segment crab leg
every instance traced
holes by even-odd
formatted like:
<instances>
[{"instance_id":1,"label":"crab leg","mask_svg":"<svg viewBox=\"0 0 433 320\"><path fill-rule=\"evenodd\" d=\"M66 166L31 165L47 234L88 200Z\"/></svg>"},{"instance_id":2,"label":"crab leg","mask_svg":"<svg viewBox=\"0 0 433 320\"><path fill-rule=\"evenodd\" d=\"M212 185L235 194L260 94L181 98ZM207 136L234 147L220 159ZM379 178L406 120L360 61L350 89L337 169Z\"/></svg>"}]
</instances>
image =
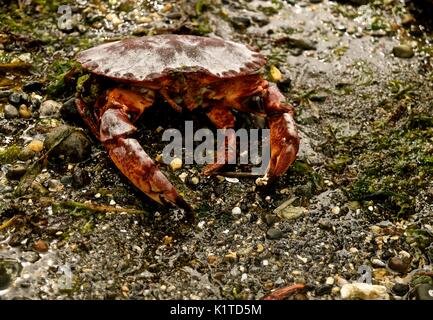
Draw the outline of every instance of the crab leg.
<instances>
[{"instance_id":1,"label":"crab leg","mask_svg":"<svg viewBox=\"0 0 433 320\"><path fill-rule=\"evenodd\" d=\"M219 129L224 129L225 139L224 143L219 148L217 151L216 162L208 165L203 169L203 175L210 175L214 173L224 166L225 164L232 163L236 160L236 135L233 129L235 124L235 118L232 112L226 108L220 107L213 107L207 114L208 117L215 126Z\"/></svg>"},{"instance_id":2,"label":"crab leg","mask_svg":"<svg viewBox=\"0 0 433 320\"><path fill-rule=\"evenodd\" d=\"M278 89L275 84L269 84L265 98L265 110L270 130L270 137L271 155L270 160L265 177L265 179L271 179L282 175L285 173L295 160L299 147L300 140L298 134L294 120L294 110L292 106L287 104L284 102L285 98Z\"/></svg>"},{"instance_id":3,"label":"crab leg","mask_svg":"<svg viewBox=\"0 0 433 320\"><path fill-rule=\"evenodd\" d=\"M169 202L190 212L190 207L178 193L174 187L162 173L143 149L136 139L128 137L137 131L136 127L131 123L141 115L144 110L152 105L153 101L153 93L144 96L128 90L116 88L110 91L107 96L107 101L102 111L100 123L99 138L108 151L112 160L122 173L138 188L148 196L154 200L162 204Z\"/></svg>"}]
</instances>

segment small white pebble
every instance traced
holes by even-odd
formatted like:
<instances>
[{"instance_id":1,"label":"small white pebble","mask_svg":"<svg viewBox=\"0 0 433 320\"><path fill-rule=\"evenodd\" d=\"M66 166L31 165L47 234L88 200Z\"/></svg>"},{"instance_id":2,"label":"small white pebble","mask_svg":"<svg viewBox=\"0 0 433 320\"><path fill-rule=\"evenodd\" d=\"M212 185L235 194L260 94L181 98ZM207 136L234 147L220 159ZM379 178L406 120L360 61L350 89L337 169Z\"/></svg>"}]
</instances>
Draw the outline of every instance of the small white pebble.
<instances>
[{"instance_id":1,"label":"small white pebble","mask_svg":"<svg viewBox=\"0 0 433 320\"><path fill-rule=\"evenodd\" d=\"M326 280L326 284L329 285L333 285L335 281L334 278L335 277L328 277Z\"/></svg>"},{"instance_id":2,"label":"small white pebble","mask_svg":"<svg viewBox=\"0 0 433 320\"><path fill-rule=\"evenodd\" d=\"M229 233L229 229L227 229L222 232L224 234L228 234Z\"/></svg>"},{"instance_id":3,"label":"small white pebble","mask_svg":"<svg viewBox=\"0 0 433 320\"><path fill-rule=\"evenodd\" d=\"M95 198L99 198L102 196L100 195L102 194L98 193L94 195Z\"/></svg>"},{"instance_id":4,"label":"small white pebble","mask_svg":"<svg viewBox=\"0 0 433 320\"><path fill-rule=\"evenodd\" d=\"M246 273L243 273L241 277L241 281L246 281L248 277Z\"/></svg>"},{"instance_id":5,"label":"small white pebble","mask_svg":"<svg viewBox=\"0 0 433 320\"><path fill-rule=\"evenodd\" d=\"M170 166L173 171L180 169L182 166L182 159L178 158L174 158L170 163Z\"/></svg>"},{"instance_id":6,"label":"small white pebble","mask_svg":"<svg viewBox=\"0 0 433 320\"><path fill-rule=\"evenodd\" d=\"M368 210L372 212L374 210L373 206L369 206L368 209Z\"/></svg>"},{"instance_id":7,"label":"small white pebble","mask_svg":"<svg viewBox=\"0 0 433 320\"><path fill-rule=\"evenodd\" d=\"M116 205L116 204L115 200L111 199L113 200L110 200L109 204L112 205Z\"/></svg>"},{"instance_id":8,"label":"small white pebble","mask_svg":"<svg viewBox=\"0 0 433 320\"><path fill-rule=\"evenodd\" d=\"M201 221L197 224L198 228L203 229L204 225L205 225L205 221Z\"/></svg>"},{"instance_id":9,"label":"small white pebble","mask_svg":"<svg viewBox=\"0 0 433 320\"><path fill-rule=\"evenodd\" d=\"M340 207L336 206L332 208L331 211L332 213L336 215L340 213Z\"/></svg>"},{"instance_id":10,"label":"small white pebble","mask_svg":"<svg viewBox=\"0 0 433 320\"><path fill-rule=\"evenodd\" d=\"M265 200L269 202L271 199L271 197L270 196L266 196L265 199Z\"/></svg>"},{"instance_id":11,"label":"small white pebble","mask_svg":"<svg viewBox=\"0 0 433 320\"><path fill-rule=\"evenodd\" d=\"M234 183L238 183L239 181L239 179L237 178L225 177L225 179L227 182Z\"/></svg>"},{"instance_id":12,"label":"small white pebble","mask_svg":"<svg viewBox=\"0 0 433 320\"><path fill-rule=\"evenodd\" d=\"M180 174L179 177L182 182L185 182L186 178L188 177L188 173L184 172Z\"/></svg>"},{"instance_id":13,"label":"small white pebble","mask_svg":"<svg viewBox=\"0 0 433 320\"><path fill-rule=\"evenodd\" d=\"M161 285L160 289L163 291L165 291L167 289L166 285Z\"/></svg>"},{"instance_id":14,"label":"small white pebble","mask_svg":"<svg viewBox=\"0 0 433 320\"><path fill-rule=\"evenodd\" d=\"M268 260L263 260L262 262L263 266L268 266L269 264Z\"/></svg>"},{"instance_id":15,"label":"small white pebble","mask_svg":"<svg viewBox=\"0 0 433 320\"><path fill-rule=\"evenodd\" d=\"M200 181L198 177L193 177L191 178L191 182L193 185L197 185Z\"/></svg>"},{"instance_id":16,"label":"small white pebble","mask_svg":"<svg viewBox=\"0 0 433 320\"><path fill-rule=\"evenodd\" d=\"M236 206L236 208L235 206L232 210L232 214L234 215L238 215L241 214L241 210L240 208Z\"/></svg>"}]
</instances>

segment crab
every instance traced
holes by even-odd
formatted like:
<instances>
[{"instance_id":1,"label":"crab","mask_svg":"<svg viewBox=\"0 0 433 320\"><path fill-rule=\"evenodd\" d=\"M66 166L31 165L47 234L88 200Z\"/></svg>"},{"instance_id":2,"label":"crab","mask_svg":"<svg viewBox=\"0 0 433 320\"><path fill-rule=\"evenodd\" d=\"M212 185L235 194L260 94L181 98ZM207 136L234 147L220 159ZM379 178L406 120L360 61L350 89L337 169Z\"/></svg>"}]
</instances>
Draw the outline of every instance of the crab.
<instances>
[{"instance_id":1,"label":"crab","mask_svg":"<svg viewBox=\"0 0 433 320\"><path fill-rule=\"evenodd\" d=\"M98 79L107 80L110 84L100 92L91 104L81 94L77 92L76 104L78 111L94 135L105 147L115 165L136 187L153 200L162 204L171 204L189 211L191 208L133 136L137 129L134 124L146 110L154 104L156 95L160 95L173 108L179 112L201 108L217 129L226 130L226 145L217 150L216 159L225 159L227 164L235 158L236 138L234 131L235 121L234 109L244 112L257 114L265 117L270 131L270 141L271 151L269 164L263 179L270 180L282 176L296 159L299 146L299 138L294 119L294 108L285 102L285 98L276 85L265 80L260 72L266 63L265 57L251 46L216 38L187 35L167 34L128 39L100 45L79 53L76 59L87 74ZM206 165L202 172L205 176L214 174L225 165L219 161ZM255 98L258 103L252 103Z\"/></svg>"}]
</instances>

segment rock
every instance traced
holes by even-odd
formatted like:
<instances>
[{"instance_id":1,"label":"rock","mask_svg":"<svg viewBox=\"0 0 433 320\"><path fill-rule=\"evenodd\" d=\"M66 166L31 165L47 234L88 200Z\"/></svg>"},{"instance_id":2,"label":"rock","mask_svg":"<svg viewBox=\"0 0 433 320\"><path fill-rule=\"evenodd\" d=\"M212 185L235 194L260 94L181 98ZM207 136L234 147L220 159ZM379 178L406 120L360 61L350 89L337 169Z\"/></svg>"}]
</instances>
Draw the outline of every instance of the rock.
<instances>
[{"instance_id":1,"label":"rock","mask_svg":"<svg viewBox=\"0 0 433 320\"><path fill-rule=\"evenodd\" d=\"M72 122L73 123L77 122L77 120L81 121L81 117L76 107L75 102L75 97L70 99L63 103L61 108L60 109L60 114L62 118L66 121Z\"/></svg>"},{"instance_id":2,"label":"rock","mask_svg":"<svg viewBox=\"0 0 433 320\"><path fill-rule=\"evenodd\" d=\"M392 51L395 57L404 58L410 58L414 56L414 52L412 48L412 47L402 44L404 45L398 45L394 47Z\"/></svg>"},{"instance_id":3,"label":"rock","mask_svg":"<svg viewBox=\"0 0 433 320\"><path fill-rule=\"evenodd\" d=\"M379 300L388 299L389 297L387 290L385 286L368 284L369 283L351 283L343 285L340 292L342 299L351 299L374 300Z\"/></svg>"},{"instance_id":4,"label":"rock","mask_svg":"<svg viewBox=\"0 0 433 320\"><path fill-rule=\"evenodd\" d=\"M271 227L273 228L269 228L266 234L267 238L273 240L279 239L283 237L283 232L281 230Z\"/></svg>"},{"instance_id":5,"label":"rock","mask_svg":"<svg viewBox=\"0 0 433 320\"><path fill-rule=\"evenodd\" d=\"M32 81L23 85L22 90L27 93L34 92L39 92L41 91L43 87L43 83L36 81Z\"/></svg>"},{"instance_id":6,"label":"rock","mask_svg":"<svg viewBox=\"0 0 433 320\"><path fill-rule=\"evenodd\" d=\"M245 29L251 26L251 21L249 17L243 16L236 16L231 19L232 26L233 25L235 28L240 29Z\"/></svg>"},{"instance_id":7,"label":"rock","mask_svg":"<svg viewBox=\"0 0 433 320\"><path fill-rule=\"evenodd\" d=\"M270 78L272 82L278 82L282 80L282 75L280 71L276 66L272 65L271 66L269 72Z\"/></svg>"},{"instance_id":8,"label":"rock","mask_svg":"<svg viewBox=\"0 0 433 320\"><path fill-rule=\"evenodd\" d=\"M232 214L234 215L238 215L241 214L241 210L240 208L236 206L236 208L235 206L232 210Z\"/></svg>"},{"instance_id":9,"label":"rock","mask_svg":"<svg viewBox=\"0 0 433 320\"><path fill-rule=\"evenodd\" d=\"M315 294L318 296L326 295L327 294L331 294L331 293L333 286L331 285L326 284L321 286L317 288L316 287Z\"/></svg>"},{"instance_id":10,"label":"rock","mask_svg":"<svg viewBox=\"0 0 433 320\"><path fill-rule=\"evenodd\" d=\"M18 155L18 159L22 161L26 161L32 158L35 154L35 152L27 146L23 148Z\"/></svg>"},{"instance_id":11,"label":"rock","mask_svg":"<svg viewBox=\"0 0 433 320\"><path fill-rule=\"evenodd\" d=\"M27 103L28 101L28 96L26 93L14 92L9 95L8 99L11 104L15 106L18 106L23 103Z\"/></svg>"},{"instance_id":12,"label":"rock","mask_svg":"<svg viewBox=\"0 0 433 320\"><path fill-rule=\"evenodd\" d=\"M392 270L401 273L406 273L410 265L411 264L399 257L393 257L388 260L388 267Z\"/></svg>"},{"instance_id":13,"label":"rock","mask_svg":"<svg viewBox=\"0 0 433 320\"><path fill-rule=\"evenodd\" d=\"M34 243L33 248L37 251L43 253L47 252L49 248L48 244L44 241L40 239Z\"/></svg>"},{"instance_id":14,"label":"rock","mask_svg":"<svg viewBox=\"0 0 433 320\"><path fill-rule=\"evenodd\" d=\"M36 252L30 251L26 251L21 254L21 259L27 262L33 263L39 260L40 257L38 253Z\"/></svg>"},{"instance_id":15,"label":"rock","mask_svg":"<svg viewBox=\"0 0 433 320\"><path fill-rule=\"evenodd\" d=\"M238 258L237 255L237 253L235 252L230 251L229 253L225 255L223 260L229 262L236 262Z\"/></svg>"},{"instance_id":16,"label":"rock","mask_svg":"<svg viewBox=\"0 0 433 320\"><path fill-rule=\"evenodd\" d=\"M21 118L28 119L32 117L32 113L31 112L25 104L21 104L18 110L18 111Z\"/></svg>"},{"instance_id":17,"label":"rock","mask_svg":"<svg viewBox=\"0 0 433 320\"><path fill-rule=\"evenodd\" d=\"M26 166L19 164L13 166L7 171L6 176L9 180L18 180L25 174L27 170Z\"/></svg>"},{"instance_id":18,"label":"rock","mask_svg":"<svg viewBox=\"0 0 433 320\"><path fill-rule=\"evenodd\" d=\"M6 104L4 108L4 115L6 119L18 118L19 114L18 110L14 106L10 104Z\"/></svg>"},{"instance_id":19,"label":"rock","mask_svg":"<svg viewBox=\"0 0 433 320\"><path fill-rule=\"evenodd\" d=\"M381 267L381 268L386 266L386 263L381 260L377 258L373 258L371 261L372 265L376 267Z\"/></svg>"},{"instance_id":20,"label":"rock","mask_svg":"<svg viewBox=\"0 0 433 320\"><path fill-rule=\"evenodd\" d=\"M408 284L400 283L395 283L393 287L392 286L392 291L395 295L400 296L404 296L409 290L410 289Z\"/></svg>"},{"instance_id":21,"label":"rock","mask_svg":"<svg viewBox=\"0 0 433 320\"><path fill-rule=\"evenodd\" d=\"M429 284L419 284L415 289L415 296L417 300L433 300L433 285Z\"/></svg>"},{"instance_id":22,"label":"rock","mask_svg":"<svg viewBox=\"0 0 433 320\"><path fill-rule=\"evenodd\" d=\"M32 152L37 153L41 152L43 150L44 144L41 140L35 139L28 144L26 148L27 148L32 151Z\"/></svg>"},{"instance_id":23,"label":"rock","mask_svg":"<svg viewBox=\"0 0 433 320\"><path fill-rule=\"evenodd\" d=\"M47 185L48 189L50 192L54 192L62 190L64 187L64 186L59 180L55 179L50 179L49 181L48 179Z\"/></svg>"},{"instance_id":24,"label":"rock","mask_svg":"<svg viewBox=\"0 0 433 320\"><path fill-rule=\"evenodd\" d=\"M10 274L7 272L6 268L2 265L0 265L0 290L3 290L9 287L11 281L12 283Z\"/></svg>"},{"instance_id":25,"label":"rock","mask_svg":"<svg viewBox=\"0 0 433 320\"><path fill-rule=\"evenodd\" d=\"M320 218L318 222L319 228L323 229L324 230L332 231L333 230L332 226L333 227L331 220L327 218Z\"/></svg>"},{"instance_id":26,"label":"rock","mask_svg":"<svg viewBox=\"0 0 433 320\"><path fill-rule=\"evenodd\" d=\"M64 125L57 128L48 133L44 142L44 149L49 150L57 144L57 146L52 150L51 155L55 157L65 158L69 161L74 162L78 162L82 161L86 159L90 156L91 148L91 144L89 140L82 130L69 126ZM60 138L65 137L63 140Z\"/></svg>"},{"instance_id":27,"label":"rock","mask_svg":"<svg viewBox=\"0 0 433 320\"><path fill-rule=\"evenodd\" d=\"M55 118L60 116L60 110L62 106L60 103L52 100L45 100L41 105L39 110L40 116L40 118L47 118L51 117Z\"/></svg>"},{"instance_id":28,"label":"rock","mask_svg":"<svg viewBox=\"0 0 433 320\"><path fill-rule=\"evenodd\" d=\"M182 159L178 158L174 158L170 163L170 166L173 171L175 171L181 168L182 168Z\"/></svg>"},{"instance_id":29,"label":"rock","mask_svg":"<svg viewBox=\"0 0 433 320\"><path fill-rule=\"evenodd\" d=\"M258 25L258 26L262 27L270 23L270 19L265 15L264 14L262 15L256 15L252 17L253 22L257 23Z\"/></svg>"},{"instance_id":30,"label":"rock","mask_svg":"<svg viewBox=\"0 0 433 320\"><path fill-rule=\"evenodd\" d=\"M77 189L81 188L89 184L90 182L90 178L89 174L86 170L76 167L73 172L72 177L72 186Z\"/></svg>"}]
</instances>

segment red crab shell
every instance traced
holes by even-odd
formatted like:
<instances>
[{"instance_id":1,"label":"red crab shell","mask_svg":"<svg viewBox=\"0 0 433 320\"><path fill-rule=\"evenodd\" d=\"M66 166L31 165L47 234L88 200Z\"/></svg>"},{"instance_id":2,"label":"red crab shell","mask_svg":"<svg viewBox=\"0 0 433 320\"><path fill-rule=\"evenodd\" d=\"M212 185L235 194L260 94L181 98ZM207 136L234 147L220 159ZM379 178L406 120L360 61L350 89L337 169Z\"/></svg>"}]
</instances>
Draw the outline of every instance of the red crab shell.
<instances>
[{"instance_id":1,"label":"red crab shell","mask_svg":"<svg viewBox=\"0 0 433 320\"><path fill-rule=\"evenodd\" d=\"M169 34L165 35L147 36L119 41L100 45L77 54L77 61L81 63L84 68L94 73L122 81L152 81L174 72L199 72L219 78L230 78L255 73L266 63L265 57L249 46L221 39L187 35L176 35Z\"/></svg>"}]
</instances>

